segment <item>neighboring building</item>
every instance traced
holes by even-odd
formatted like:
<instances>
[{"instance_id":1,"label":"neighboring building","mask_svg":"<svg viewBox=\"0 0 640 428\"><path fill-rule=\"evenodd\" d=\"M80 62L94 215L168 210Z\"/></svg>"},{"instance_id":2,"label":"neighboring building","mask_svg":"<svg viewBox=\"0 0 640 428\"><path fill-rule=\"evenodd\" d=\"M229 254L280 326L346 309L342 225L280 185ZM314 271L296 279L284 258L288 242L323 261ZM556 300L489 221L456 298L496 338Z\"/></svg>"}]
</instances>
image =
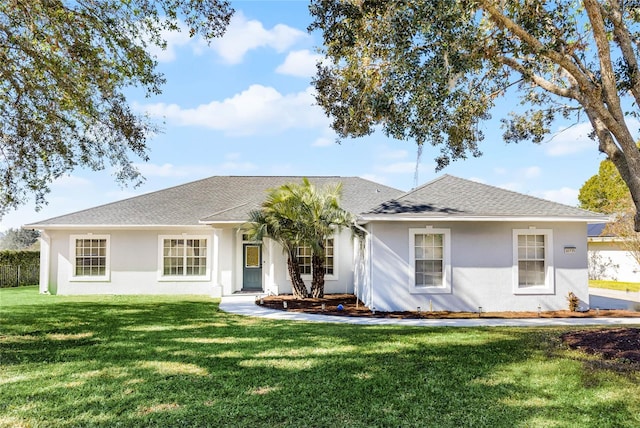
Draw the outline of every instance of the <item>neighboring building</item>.
<instances>
[{"instance_id":1,"label":"neighboring building","mask_svg":"<svg viewBox=\"0 0 640 428\"><path fill-rule=\"evenodd\" d=\"M606 224L591 224L588 228L588 256L589 278L597 280L607 280L625 282L640 282L640 265L631 253L620 246L623 239L605 232L605 228Z\"/></svg>"},{"instance_id":2,"label":"neighboring building","mask_svg":"<svg viewBox=\"0 0 640 428\"><path fill-rule=\"evenodd\" d=\"M583 307L588 305L586 224L605 221L606 217L579 209L446 175L407 193L356 177L308 177L315 186L343 182L342 207L358 216L357 224L365 233L362 242L345 229L328 241L326 293L356 293L364 303L381 311L427 309L459 311L476 310L480 307L485 311L566 309L566 296L571 290L581 299ZM42 230L40 290L56 294L205 294L217 297L244 291L279 294L292 292L281 247L269 239L261 243L248 241L242 231L250 211L259 207L268 189L287 183L300 181L303 177L213 177L25 226ZM306 274L309 261L304 248L299 249L301 268Z\"/></svg>"}]
</instances>

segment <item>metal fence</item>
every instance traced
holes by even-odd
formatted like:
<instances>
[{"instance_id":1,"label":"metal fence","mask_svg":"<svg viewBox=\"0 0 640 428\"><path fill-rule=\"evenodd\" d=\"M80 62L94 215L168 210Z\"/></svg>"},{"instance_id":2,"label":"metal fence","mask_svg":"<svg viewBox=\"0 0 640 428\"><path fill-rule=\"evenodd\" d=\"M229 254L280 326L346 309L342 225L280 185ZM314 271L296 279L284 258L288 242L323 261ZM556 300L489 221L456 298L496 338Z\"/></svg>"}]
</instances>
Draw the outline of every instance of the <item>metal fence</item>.
<instances>
[{"instance_id":1,"label":"metal fence","mask_svg":"<svg viewBox=\"0 0 640 428\"><path fill-rule=\"evenodd\" d=\"M0 265L0 288L15 287L29 285L37 285L39 282L39 265L35 264L24 266L6 265Z\"/></svg>"}]
</instances>

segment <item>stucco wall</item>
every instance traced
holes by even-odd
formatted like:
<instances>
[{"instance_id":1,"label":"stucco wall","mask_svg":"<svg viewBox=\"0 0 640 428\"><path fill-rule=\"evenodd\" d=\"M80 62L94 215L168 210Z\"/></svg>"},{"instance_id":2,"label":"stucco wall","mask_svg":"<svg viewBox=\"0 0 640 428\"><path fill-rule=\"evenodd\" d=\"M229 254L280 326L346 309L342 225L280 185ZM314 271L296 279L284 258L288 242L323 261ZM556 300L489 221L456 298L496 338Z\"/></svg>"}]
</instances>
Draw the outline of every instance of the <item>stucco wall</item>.
<instances>
[{"instance_id":1,"label":"stucco wall","mask_svg":"<svg viewBox=\"0 0 640 428\"><path fill-rule=\"evenodd\" d=\"M416 310L418 306L423 310L476 311L481 307L483 311L536 311L539 305L542 310L567 309L566 295L572 290L581 300L581 305L587 307L588 301L586 223L551 223L455 222L442 223L428 222L377 222L366 226L371 233L371 281L369 293L364 295L366 304L382 311L405 310ZM409 228L427 227L450 229L451 236L451 291L446 293L417 293L410 283L409 237ZM522 295L514 293L513 247L513 229L552 229L553 265L554 287L551 294L532 294ZM565 247L575 247L575 252L565 253Z\"/></svg>"},{"instance_id":2,"label":"stucco wall","mask_svg":"<svg viewBox=\"0 0 640 428\"><path fill-rule=\"evenodd\" d=\"M348 230L342 230L334 240L334 253L335 251L334 267L336 275L325 277L325 294L346 293L354 293L354 276L353 245L351 232ZM266 254L273 263L273 283L279 294L292 294L291 283L287 270L287 259L279 245L273 243L270 253L266 253L263 247L263 254ZM302 277L309 291L311 287L311 276L307 275Z\"/></svg>"},{"instance_id":3,"label":"stucco wall","mask_svg":"<svg viewBox=\"0 0 640 428\"><path fill-rule=\"evenodd\" d=\"M159 235L180 235L184 233L209 236L209 251L213 251L214 241L213 229L180 230L80 230L68 231L50 230L46 232L50 240L50 254L48 291L53 294L200 294L219 296L221 292L211 265L211 274L208 280L186 281L163 280L159 278ZM103 281L79 281L72 278L71 244L70 239L71 235L83 235L89 233L100 235L108 235L110 243L110 274L108 279Z\"/></svg>"},{"instance_id":4,"label":"stucco wall","mask_svg":"<svg viewBox=\"0 0 640 428\"><path fill-rule=\"evenodd\" d=\"M628 282L640 282L640 266L633 256L628 252L621 249L618 243L614 242L591 242L588 244L589 252L589 264L590 278L595 279Z\"/></svg>"},{"instance_id":5,"label":"stucco wall","mask_svg":"<svg viewBox=\"0 0 640 428\"><path fill-rule=\"evenodd\" d=\"M202 294L216 297L232 294L242 289L242 233L235 225L217 228L138 230L75 230L71 231L51 230L46 231L47 243L41 257L41 290L56 294ZM184 234L208 236L210 257L209 261L210 277L206 280L166 280L159 276L159 235L180 235ZM96 281L82 281L72 278L72 260L71 235L84 235L89 233L109 236L110 256L110 274L108 280ZM335 239L335 269L337 274L325 280L325 293L354 293L353 249L350 231L345 230ZM291 293L291 286L287 271L286 258L278 244L265 240L262 249L264 291L281 294ZM311 276L304 278L310 290Z\"/></svg>"}]
</instances>

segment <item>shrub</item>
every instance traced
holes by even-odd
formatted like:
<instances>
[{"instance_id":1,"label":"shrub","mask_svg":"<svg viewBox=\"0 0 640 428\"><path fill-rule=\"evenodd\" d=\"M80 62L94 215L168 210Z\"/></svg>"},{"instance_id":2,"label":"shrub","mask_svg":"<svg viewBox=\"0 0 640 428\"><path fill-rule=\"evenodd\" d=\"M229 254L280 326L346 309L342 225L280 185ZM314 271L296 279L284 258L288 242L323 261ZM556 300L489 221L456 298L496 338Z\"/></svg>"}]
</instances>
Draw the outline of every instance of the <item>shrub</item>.
<instances>
[{"instance_id":1,"label":"shrub","mask_svg":"<svg viewBox=\"0 0 640 428\"><path fill-rule=\"evenodd\" d=\"M579 304L579 299L573 292L569 292L568 296L567 297L568 302L569 310L573 312L577 311Z\"/></svg>"}]
</instances>

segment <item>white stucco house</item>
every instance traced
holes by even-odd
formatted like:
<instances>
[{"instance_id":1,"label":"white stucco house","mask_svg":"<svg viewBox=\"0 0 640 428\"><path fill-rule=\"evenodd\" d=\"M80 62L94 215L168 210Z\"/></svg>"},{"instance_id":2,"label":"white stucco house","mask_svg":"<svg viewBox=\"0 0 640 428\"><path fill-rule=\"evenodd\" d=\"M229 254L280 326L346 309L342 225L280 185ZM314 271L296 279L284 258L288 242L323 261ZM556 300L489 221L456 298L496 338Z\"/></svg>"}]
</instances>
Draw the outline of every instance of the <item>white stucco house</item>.
<instances>
[{"instance_id":1,"label":"white stucco house","mask_svg":"<svg viewBox=\"0 0 640 428\"><path fill-rule=\"evenodd\" d=\"M590 279L618 281L623 282L640 282L640 265L631 253L622 247L623 238L607 233L605 228L606 224L591 224L588 228L588 262Z\"/></svg>"},{"instance_id":2,"label":"white stucco house","mask_svg":"<svg viewBox=\"0 0 640 428\"><path fill-rule=\"evenodd\" d=\"M316 185L343 182L342 207L357 215L357 225L365 238L355 238L345 229L327 241L326 293L354 293L367 305L380 311L428 309L437 310L467 311L542 310L566 309L568 292L574 292L588 307L587 224L606 221L606 216L455 177L445 175L407 193L357 177L307 177ZM27 225L42 232L40 291L55 294L203 294L219 297L242 291L279 294L292 292L281 247L272 241L250 242L243 230L249 211L258 208L268 189L290 182L300 182L302 177L249 177L217 176ZM307 248L297 249L304 279L310 279L310 257Z\"/></svg>"}]
</instances>

